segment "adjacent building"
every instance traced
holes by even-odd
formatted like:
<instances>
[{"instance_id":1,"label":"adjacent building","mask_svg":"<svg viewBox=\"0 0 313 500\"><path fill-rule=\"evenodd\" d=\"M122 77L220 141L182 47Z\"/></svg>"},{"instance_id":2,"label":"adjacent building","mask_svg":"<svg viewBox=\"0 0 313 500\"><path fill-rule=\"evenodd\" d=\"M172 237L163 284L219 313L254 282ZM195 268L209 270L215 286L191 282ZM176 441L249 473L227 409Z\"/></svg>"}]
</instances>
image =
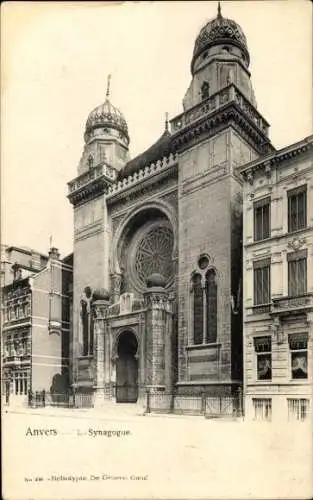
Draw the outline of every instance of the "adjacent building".
<instances>
[{"instance_id":1,"label":"adjacent building","mask_svg":"<svg viewBox=\"0 0 313 500\"><path fill-rule=\"evenodd\" d=\"M71 255L61 261L57 249L51 248L49 255L44 255L32 250L16 247L4 247L1 264L2 278L2 329L1 333L2 347L2 393L5 397L5 402L12 404L26 404L29 396L29 392L64 393L68 391L68 375L69 341L71 321L72 268L73 259Z\"/></svg>"},{"instance_id":2,"label":"adjacent building","mask_svg":"<svg viewBox=\"0 0 313 500\"><path fill-rule=\"evenodd\" d=\"M303 420L307 418L312 407L312 386L313 300L313 135L301 141L269 154L238 169L244 181L243 192L243 236L244 314L244 377L246 417L265 420Z\"/></svg>"}]
</instances>

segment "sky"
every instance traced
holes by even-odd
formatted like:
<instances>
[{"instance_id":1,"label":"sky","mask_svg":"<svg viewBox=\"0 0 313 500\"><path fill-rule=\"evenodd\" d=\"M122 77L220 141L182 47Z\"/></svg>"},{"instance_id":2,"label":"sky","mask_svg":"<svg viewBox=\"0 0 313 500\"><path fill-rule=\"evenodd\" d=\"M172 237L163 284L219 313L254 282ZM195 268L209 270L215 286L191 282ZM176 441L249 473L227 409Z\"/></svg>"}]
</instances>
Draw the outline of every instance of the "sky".
<instances>
[{"instance_id":1,"label":"sky","mask_svg":"<svg viewBox=\"0 0 313 500\"><path fill-rule=\"evenodd\" d=\"M123 112L129 127L131 157L135 156L151 145L164 131L165 111L172 118L182 111L182 100L191 80L190 65L195 38L204 24L217 14L217 2L190 1L158 2L10 2L3 4L1 17L2 75L1 110L2 135L1 154L1 243L28 246L45 253L49 250L49 236L64 257L73 249L73 210L67 198L67 182L75 177L83 146L84 126L90 111L105 100L107 75L111 74L111 102ZM237 21L246 34L251 61L250 69L259 111L271 125L270 136L275 147L280 148L312 134L312 3L308 0L280 0L276 1L222 1L222 15Z\"/></svg>"}]
</instances>

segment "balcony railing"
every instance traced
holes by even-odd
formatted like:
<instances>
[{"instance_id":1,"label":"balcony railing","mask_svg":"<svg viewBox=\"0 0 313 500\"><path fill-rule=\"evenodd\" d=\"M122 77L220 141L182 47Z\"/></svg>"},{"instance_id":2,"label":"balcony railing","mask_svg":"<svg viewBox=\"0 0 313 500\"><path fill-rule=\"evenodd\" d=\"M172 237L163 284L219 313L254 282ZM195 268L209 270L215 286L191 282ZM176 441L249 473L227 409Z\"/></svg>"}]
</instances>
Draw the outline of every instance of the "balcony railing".
<instances>
[{"instance_id":1,"label":"balcony railing","mask_svg":"<svg viewBox=\"0 0 313 500\"><path fill-rule=\"evenodd\" d=\"M254 123L265 135L268 135L268 124L261 115L242 93L234 84L230 84L195 106L171 120L172 133L174 133L202 117L217 110L230 102L234 102Z\"/></svg>"},{"instance_id":2,"label":"balcony railing","mask_svg":"<svg viewBox=\"0 0 313 500\"><path fill-rule=\"evenodd\" d=\"M307 293L297 296L288 296L277 298L272 299L271 312L272 315L283 314L288 313L303 312L313 308L313 293Z\"/></svg>"},{"instance_id":3,"label":"balcony railing","mask_svg":"<svg viewBox=\"0 0 313 500\"><path fill-rule=\"evenodd\" d=\"M271 304L270 303L268 304L254 305L252 308L253 314L267 314L270 312L271 308Z\"/></svg>"},{"instance_id":4,"label":"balcony railing","mask_svg":"<svg viewBox=\"0 0 313 500\"><path fill-rule=\"evenodd\" d=\"M85 186L96 179L105 176L113 182L116 180L117 175L117 171L112 167L106 164L101 164L82 174L73 180L68 183L68 190L69 194L70 194Z\"/></svg>"}]
</instances>

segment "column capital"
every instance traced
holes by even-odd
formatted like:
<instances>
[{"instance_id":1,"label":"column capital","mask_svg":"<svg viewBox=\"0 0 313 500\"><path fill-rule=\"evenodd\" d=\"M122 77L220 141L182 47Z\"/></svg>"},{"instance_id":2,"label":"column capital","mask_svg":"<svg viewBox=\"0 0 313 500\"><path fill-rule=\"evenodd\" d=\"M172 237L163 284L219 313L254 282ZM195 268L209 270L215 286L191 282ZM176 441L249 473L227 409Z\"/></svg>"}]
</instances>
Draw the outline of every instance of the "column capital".
<instances>
[{"instance_id":1,"label":"column capital","mask_svg":"<svg viewBox=\"0 0 313 500\"><path fill-rule=\"evenodd\" d=\"M110 300L97 300L93 301L91 306L94 319L97 320L101 320L106 318L106 312L110 304Z\"/></svg>"}]
</instances>

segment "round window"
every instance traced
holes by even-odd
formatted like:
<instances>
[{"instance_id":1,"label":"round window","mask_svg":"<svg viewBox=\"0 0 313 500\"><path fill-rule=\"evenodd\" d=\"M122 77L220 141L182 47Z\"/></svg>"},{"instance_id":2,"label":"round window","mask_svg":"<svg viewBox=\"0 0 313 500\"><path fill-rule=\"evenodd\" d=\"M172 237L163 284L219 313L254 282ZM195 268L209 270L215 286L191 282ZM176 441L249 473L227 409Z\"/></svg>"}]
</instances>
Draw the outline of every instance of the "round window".
<instances>
[{"instance_id":1,"label":"round window","mask_svg":"<svg viewBox=\"0 0 313 500\"><path fill-rule=\"evenodd\" d=\"M146 288L146 282L148 277L155 273L161 274L165 279L167 284L170 284L173 273L172 262L173 240L173 233L170 227L166 224L162 225L160 222L156 224L145 226L138 234L135 240L133 250L130 254L129 258L131 259L130 266L132 277L140 286Z\"/></svg>"},{"instance_id":2,"label":"round window","mask_svg":"<svg viewBox=\"0 0 313 500\"><path fill-rule=\"evenodd\" d=\"M198 265L201 270L203 270L207 268L209 264L209 259L207 255L201 255L198 261Z\"/></svg>"}]
</instances>

